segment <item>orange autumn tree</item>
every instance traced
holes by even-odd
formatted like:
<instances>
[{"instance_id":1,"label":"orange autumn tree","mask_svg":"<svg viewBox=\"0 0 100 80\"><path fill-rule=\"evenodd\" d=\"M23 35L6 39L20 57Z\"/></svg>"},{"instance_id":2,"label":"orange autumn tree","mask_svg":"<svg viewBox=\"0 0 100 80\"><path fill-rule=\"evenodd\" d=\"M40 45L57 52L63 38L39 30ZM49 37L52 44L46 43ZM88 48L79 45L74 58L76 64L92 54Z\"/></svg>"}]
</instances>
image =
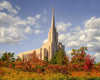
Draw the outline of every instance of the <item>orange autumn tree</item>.
<instances>
[{"instance_id":1,"label":"orange autumn tree","mask_svg":"<svg viewBox=\"0 0 100 80\"><path fill-rule=\"evenodd\" d=\"M84 52L88 50L87 47L82 47L78 49L72 49L72 54L71 52L72 58L71 59L70 66L77 70L78 69L82 69L82 67L83 67L85 63L85 60L86 52Z\"/></svg>"},{"instance_id":2,"label":"orange autumn tree","mask_svg":"<svg viewBox=\"0 0 100 80\"><path fill-rule=\"evenodd\" d=\"M82 47L79 49L74 50L76 49L72 49L72 53L71 54L73 57L70 59L72 60L71 63L75 63L79 64L80 63L84 63L85 61L86 52L84 52L88 50L87 47Z\"/></svg>"},{"instance_id":3,"label":"orange autumn tree","mask_svg":"<svg viewBox=\"0 0 100 80\"><path fill-rule=\"evenodd\" d=\"M23 62L31 62L35 63L39 61L38 56L36 54L36 50L35 52L34 50L32 54L24 55L23 56ZM28 61L27 59L28 57Z\"/></svg>"},{"instance_id":4,"label":"orange autumn tree","mask_svg":"<svg viewBox=\"0 0 100 80\"><path fill-rule=\"evenodd\" d=\"M39 61L39 60L36 54L36 51L34 51L33 54L29 54L28 57L32 57L29 59L29 62L33 62L34 63Z\"/></svg>"},{"instance_id":5,"label":"orange autumn tree","mask_svg":"<svg viewBox=\"0 0 100 80\"><path fill-rule=\"evenodd\" d=\"M89 50L86 48L88 47L82 47L79 49L74 50L76 49L72 49L72 53L71 54L72 56L71 61L72 67L77 70L83 69L87 71L91 69L91 68L94 63L94 57L92 57L92 56L88 54L87 56L85 51Z\"/></svg>"},{"instance_id":6,"label":"orange autumn tree","mask_svg":"<svg viewBox=\"0 0 100 80\"><path fill-rule=\"evenodd\" d=\"M85 56L85 63L83 68L85 71L89 71L92 67L93 63L94 65L95 59L91 54L90 56L89 54Z\"/></svg>"}]
</instances>

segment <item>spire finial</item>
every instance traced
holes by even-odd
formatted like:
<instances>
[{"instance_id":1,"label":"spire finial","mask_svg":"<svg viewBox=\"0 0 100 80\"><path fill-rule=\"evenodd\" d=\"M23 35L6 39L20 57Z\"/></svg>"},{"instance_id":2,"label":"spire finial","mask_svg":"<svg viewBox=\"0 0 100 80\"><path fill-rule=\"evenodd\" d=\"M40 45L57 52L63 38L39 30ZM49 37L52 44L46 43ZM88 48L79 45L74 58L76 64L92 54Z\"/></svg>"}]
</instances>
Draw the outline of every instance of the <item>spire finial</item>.
<instances>
[{"instance_id":1,"label":"spire finial","mask_svg":"<svg viewBox=\"0 0 100 80\"><path fill-rule=\"evenodd\" d=\"M52 9L53 11L54 13L54 5Z\"/></svg>"},{"instance_id":2,"label":"spire finial","mask_svg":"<svg viewBox=\"0 0 100 80\"><path fill-rule=\"evenodd\" d=\"M51 25L54 29L55 25L54 14L54 7L51 9L53 10L52 13L52 23Z\"/></svg>"}]
</instances>

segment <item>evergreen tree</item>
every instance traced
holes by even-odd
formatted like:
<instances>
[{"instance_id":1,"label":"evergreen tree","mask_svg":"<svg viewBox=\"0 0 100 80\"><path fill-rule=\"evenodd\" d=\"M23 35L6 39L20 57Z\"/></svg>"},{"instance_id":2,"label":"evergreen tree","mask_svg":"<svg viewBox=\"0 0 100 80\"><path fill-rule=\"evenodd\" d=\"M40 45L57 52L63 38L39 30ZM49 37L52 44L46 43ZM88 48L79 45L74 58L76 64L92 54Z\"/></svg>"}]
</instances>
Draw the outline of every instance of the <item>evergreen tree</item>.
<instances>
[{"instance_id":1,"label":"evergreen tree","mask_svg":"<svg viewBox=\"0 0 100 80\"><path fill-rule=\"evenodd\" d=\"M65 55L63 50L61 49L59 49L58 52L56 52L53 56L50 61L51 64L60 64L61 65L69 63L68 62L68 57L65 56L67 55Z\"/></svg>"},{"instance_id":2,"label":"evergreen tree","mask_svg":"<svg viewBox=\"0 0 100 80\"><path fill-rule=\"evenodd\" d=\"M65 57L64 52L61 48L57 53L56 56L56 60L57 64L62 64L60 65L64 64Z\"/></svg>"},{"instance_id":3,"label":"evergreen tree","mask_svg":"<svg viewBox=\"0 0 100 80\"><path fill-rule=\"evenodd\" d=\"M15 53L6 52L4 53L3 53L1 57L1 61L7 61L14 62L15 61L14 54Z\"/></svg>"},{"instance_id":4,"label":"evergreen tree","mask_svg":"<svg viewBox=\"0 0 100 80\"><path fill-rule=\"evenodd\" d=\"M50 61L50 64L57 64L56 55L58 53L54 54L53 55L53 56Z\"/></svg>"}]
</instances>

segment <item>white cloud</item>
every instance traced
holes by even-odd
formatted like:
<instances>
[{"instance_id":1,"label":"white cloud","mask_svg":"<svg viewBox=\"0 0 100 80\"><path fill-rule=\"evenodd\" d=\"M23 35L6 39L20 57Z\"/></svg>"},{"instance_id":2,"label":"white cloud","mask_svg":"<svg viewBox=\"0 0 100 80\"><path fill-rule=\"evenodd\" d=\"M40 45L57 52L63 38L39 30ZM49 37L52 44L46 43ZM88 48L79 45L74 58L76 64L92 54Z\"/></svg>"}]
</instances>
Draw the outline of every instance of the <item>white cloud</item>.
<instances>
[{"instance_id":1,"label":"white cloud","mask_svg":"<svg viewBox=\"0 0 100 80\"><path fill-rule=\"evenodd\" d=\"M100 37L93 37L96 39L99 41L100 41Z\"/></svg>"},{"instance_id":2,"label":"white cloud","mask_svg":"<svg viewBox=\"0 0 100 80\"><path fill-rule=\"evenodd\" d=\"M41 16L42 15L38 14L33 17L27 17L24 19L23 19L20 17L16 15L20 9L20 7L18 6L16 6L17 10L13 8L11 4L10 3L10 2L5 1L1 1L0 4L0 43L12 44L16 44L20 43L21 40L26 39L26 34L28 34L32 33L34 28L39 28L39 21L41 17ZM44 32L39 30L34 30L34 33L37 34ZM6 10L9 12L4 11Z\"/></svg>"},{"instance_id":3,"label":"white cloud","mask_svg":"<svg viewBox=\"0 0 100 80\"><path fill-rule=\"evenodd\" d=\"M100 56L100 53L96 53L95 56L98 57Z\"/></svg>"},{"instance_id":4,"label":"white cloud","mask_svg":"<svg viewBox=\"0 0 100 80\"><path fill-rule=\"evenodd\" d=\"M35 30L34 33L36 34L43 33L43 31L39 30Z\"/></svg>"},{"instance_id":5,"label":"white cloud","mask_svg":"<svg viewBox=\"0 0 100 80\"><path fill-rule=\"evenodd\" d=\"M68 55L71 55L72 50L68 50L70 51L66 51L67 56Z\"/></svg>"},{"instance_id":6,"label":"white cloud","mask_svg":"<svg viewBox=\"0 0 100 80\"><path fill-rule=\"evenodd\" d=\"M84 23L84 27L85 26L82 30L79 25L78 27L77 25L77 27L70 30L68 31L70 32L65 31L67 32L61 34L60 36L59 34L59 41L61 42L68 47L72 49L73 48L78 48L82 46L87 46L89 51L94 52L100 52L100 18L97 18L93 17L91 18Z\"/></svg>"},{"instance_id":7,"label":"white cloud","mask_svg":"<svg viewBox=\"0 0 100 80\"><path fill-rule=\"evenodd\" d=\"M66 46L76 48L80 46L80 42L78 41L70 41L70 42L66 44Z\"/></svg>"},{"instance_id":8,"label":"white cloud","mask_svg":"<svg viewBox=\"0 0 100 80\"><path fill-rule=\"evenodd\" d=\"M12 14L17 14L18 13L12 6L9 2L5 1L1 1L0 4L0 10L2 10L3 12L4 9L11 13Z\"/></svg>"},{"instance_id":9,"label":"white cloud","mask_svg":"<svg viewBox=\"0 0 100 80\"><path fill-rule=\"evenodd\" d=\"M57 25L57 30L59 33L64 32L68 31L67 30L67 26L68 27L72 25L69 21L69 23L65 23L61 21L62 22L58 22Z\"/></svg>"},{"instance_id":10,"label":"white cloud","mask_svg":"<svg viewBox=\"0 0 100 80\"><path fill-rule=\"evenodd\" d=\"M37 25L36 20L36 18L32 17L27 17L27 19L26 23L32 25Z\"/></svg>"},{"instance_id":11,"label":"white cloud","mask_svg":"<svg viewBox=\"0 0 100 80\"><path fill-rule=\"evenodd\" d=\"M86 39L86 36L84 35L80 35L80 38L78 38L82 41Z\"/></svg>"},{"instance_id":12,"label":"white cloud","mask_svg":"<svg viewBox=\"0 0 100 80\"><path fill-rule=\"evenodd\" d=\"M0 12L0 26L26 26L26 22L28 21L23 20L18 16L13 16L4 12Z\"/></svg>"},{"instance_id":13,"label":"white cloud","mask_svg":"<svg viewBox=\"0 0 100 80\"><path fill-rule=\"evenodd\" d=\"M16 5L16 9L19 11L22 9L20 7Z\"/></svg>"},{"instance_id":14,"label":"white cloud","mask_svg":"<svg viewBox=\"0 0 100 80\"><path fill-rule=\"evenodd\" d=\"M45 44L44 43L48 42L48 39L46 39L41 43Z\"/></svg>"},{"instance_id":15,"label":"white cloud","mask_svg":"<svg viewBox=\"0 0 100 80\"><path fill-rule=\"evenodd\" d=\"M96 18L97 17L91 17L91 19L87 20L85 23L86 30L87 34L86 33L87 37L87 42L88 44L87 45L90 50L91 51L96 52L100 52L100 38L99 40L100 36L100 17ZM90 47L90 45L91 45L91 46Z\"/></svg>"},{"instance_id":16,"label":"white cloud","mask_svg":"<svg viewBox=\"0 0 100 80\"><path fill-rule=\"evenodd\" d=\"M34 17L27 17L26 19L22 19L18 16L13 16L9 14L2 12L0 12L0 28L1 26L0 30L1 36L0 34L0 43L5 43L14 44L15 43L16 44L22 40L25 39L25 34L24 33L28 34L32 32L32 31L31 27L28 26L34 26L36 28L38 25L39 27L37 19ZM44 31L38 31L40 30L37 31L36 29L35 33L39 34L40 33ZM4 35L3 37L2 35L3 33ZM14 34L13 35L13 36L10 35Z\"/></svg>"},{"instance_id":17,"label":"white cloud","mask_svg":"<svg viewBox=\"0 0 100 80\"><path fill-rule=\"evenodd\" d=\"M6 27L8 28L4 27L1 27L0 30L0 43L14 44L18 44L19 42L20 41L26 38L25 37L25 36L23 32L22 28L12 27Z\"/></svg>"},{"instance_id":18,"label":"white cloud","mask_svg":"<svg viewBox=\"0 0 100 80\"><path fill-rule=\"evenodd\" d=\"M94 55L95 57L96 62L100 62L100 53L97 53Z\"/></svg>"},{"instance_id":19,"label":"white cloud","mask_svg":"<svg viewBox=\"0 0 100 80\"><path fill-rule=\"evenodd\" d=\"M76 27L70 30L71 31L80 31L81 29L81 27L79 26Z\"/></svg>"},{"instance_id":20,"label":"white cloud","mask_svg":"<svg viewBox=\"0 0 100 80\"><path fill-rule=\"evenodd\" d=\"M90 28L96 29L94 28L99 29L100 29L100 17L98 18L97 19L94 15L93 17L90 18L92 19L87 20L85 23L85 27Z\"/></svg>"},{"instance_id":21,"label":"white cloud","mask_svg":"<svg viewBox=\"0 0 100 80\"><path fill-rule=\"evenodd\" d=\"M58 41L64 41L66 38L64 34L60 34L58 37Z\"/></svg>"},{"instance_id":22,"label":"white cloud","mask_svg":"<svg viewBox=\"0 0 100 80\"><path fill-rule=\"evenodd\" d=\"M25 29L25 33L32 33L33 30L29 27L31 26L27 26Z\"/></svg>"},{"instance_id":23,"label":"white cloud","mask_svg":"<svg viewBox=\"0 0 100 80\"><path fill-rule=\"evenodd\" d=\"M40 19L41 15L39 14L38 13L35 17L36 19Z\"/></svg>"},{"instance_id":24,"label":"white cloud","mask_svg":"<svg viewBox=\"0 0 100 80\"><path fill-rule=\"evenodd\" d=\"M89 50L89 51L94 52L100 52L100 42L91 42L87 44L87 46ZM90 45L90 46L89 47L89 45Z\"/></svg>"}]
</instances>

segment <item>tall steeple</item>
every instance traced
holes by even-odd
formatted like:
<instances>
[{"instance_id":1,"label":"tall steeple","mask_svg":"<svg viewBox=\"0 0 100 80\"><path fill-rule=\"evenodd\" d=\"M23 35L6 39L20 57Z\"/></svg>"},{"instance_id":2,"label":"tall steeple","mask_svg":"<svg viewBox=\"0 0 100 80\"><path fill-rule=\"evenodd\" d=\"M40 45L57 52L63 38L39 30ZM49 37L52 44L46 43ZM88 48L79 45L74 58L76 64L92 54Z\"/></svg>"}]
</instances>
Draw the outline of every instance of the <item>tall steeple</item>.
<instances>
[{"instance_id":1,"label":"tall steeple","mask_svg":"<svg viewBox=\"0 0 100 80\"><path fill-rule=\"evenodd\" d=\"M54 8L53 6L52 13L52 21L50 31L48 35L48 41L51 42L58 42L58 32L56 32L55 22L54 15Z\"/></svg>"},{"instance_id":2,"label":"tall steeple","mask_svg":"<svg viewBox=\"0 0 100 80\"><path fill-rule=\"evenodd\" d=\"M55 23L54 14L54 6L52 9L52 22L51 27L55 28L53 27L55 27Z\"/></svg>"},{"instance_id":3,"label":"tall steeple","mask_svg":"<svg viewBox=\"0 0 100 80\"><path fill-rule=\"evenodd\" d=\"M50 31L55 31L56 30L55 25L54 13L54 6L52 9L52 20L51 27Z\"/></svg>"}]
</instances>

